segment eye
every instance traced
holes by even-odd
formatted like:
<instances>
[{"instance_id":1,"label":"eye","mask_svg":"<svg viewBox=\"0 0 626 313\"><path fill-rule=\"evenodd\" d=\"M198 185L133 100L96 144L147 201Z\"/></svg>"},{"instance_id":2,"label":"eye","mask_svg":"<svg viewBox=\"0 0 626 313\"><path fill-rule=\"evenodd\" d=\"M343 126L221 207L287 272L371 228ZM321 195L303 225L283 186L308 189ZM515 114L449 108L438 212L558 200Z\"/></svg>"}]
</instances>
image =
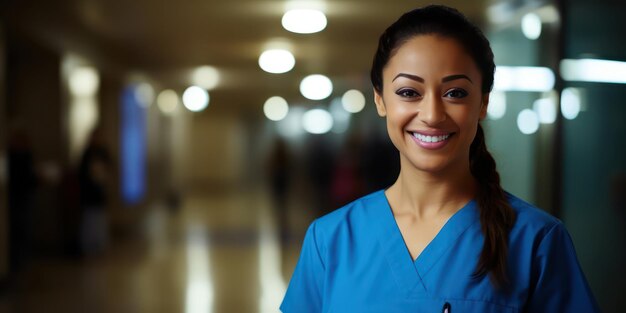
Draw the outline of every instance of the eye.
<instances>
[{"instance_id":1,"label":"eye","mask_svg":"<svg viewBox=\"0 0 626 313\"><path fill-rule=\"evenodd\" d=\"M449 91L444 95L445 97L456 98L463 98L467 96L468 94L468 92L463 89L458 88L454 88Z\"/></svg>"},{"instance_id":2,"label":"eye","mask_svg":"<svg viewBox=\"0 0 626 313\"><path fill-rule=\"evenodd\" d=\"M397 91L396 90L396 94L404 98L410 98L419 97L420 95L419 93L412 89L401 89Z\"/></svg>"}]
</instances>

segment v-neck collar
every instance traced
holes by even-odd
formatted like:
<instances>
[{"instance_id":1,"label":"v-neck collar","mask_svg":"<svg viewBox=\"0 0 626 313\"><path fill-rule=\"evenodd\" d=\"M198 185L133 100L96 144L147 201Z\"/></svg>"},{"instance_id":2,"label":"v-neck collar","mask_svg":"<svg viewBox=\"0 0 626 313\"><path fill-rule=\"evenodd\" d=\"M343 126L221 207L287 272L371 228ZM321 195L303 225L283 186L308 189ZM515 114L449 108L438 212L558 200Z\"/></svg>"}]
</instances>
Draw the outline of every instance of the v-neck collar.
<instances>
[{"instance_id":1,"label":"v-neck collar","mask_svg":"<svg viewBox=\"0 0 626 313\"><path fill-rule=\"evenodd\" d=\"M425 296L428 292L424 282L424 278L430 270L444 254L456 241L461 234L471 225L479 220L479 213L475 201L471 200L466 204L449 219L439 232L420 254L417 259L413 260L406 245L396 221L384 190L379 190L373 198L372 211L375 218L374 223L378 226L379 234L378 239L384 249L383 253L401 290L405 291L407 297Z\"/></svg>"}]
</instances>

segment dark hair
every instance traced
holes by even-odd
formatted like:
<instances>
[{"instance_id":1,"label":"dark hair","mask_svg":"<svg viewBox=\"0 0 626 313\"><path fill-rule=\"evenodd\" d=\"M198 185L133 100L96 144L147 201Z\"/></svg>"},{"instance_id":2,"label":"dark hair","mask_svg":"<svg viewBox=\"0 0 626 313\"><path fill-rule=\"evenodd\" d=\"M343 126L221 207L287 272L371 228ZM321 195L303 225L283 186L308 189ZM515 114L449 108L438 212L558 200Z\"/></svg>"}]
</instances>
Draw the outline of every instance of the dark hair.
<instances>
[{"instance_id":1,"label":"dark hair","mask_svg":"<svg viewBox=\"0 0 626 313\"><path fill-rule=\"evenodd\" d=\"M437 35L457 40L475 62L481 73L482 81L481 89L483 93L489 93L493 86L495 66L493 59L494 57L489 42L479 28L473 24L461 13L455 9L439 5L432 5L413 10L404 14L381 35L371 70L371 81L376 92L382 95L383 85L382 73L384 68L400 46L413 37L420 35ZM479 123L476 135L470 147L470 171L479 184L476 200L480 209L480 218L481 226L484 237L484 244L475 274L476 278L490 273L493 283L498 287L505 285L508 281L507 268L507 250L508 234L515 221L515 213L508 202L506 194L500 185L500 180L495 161L486 147L483 129Z\"/></svg>"}]
</instances>

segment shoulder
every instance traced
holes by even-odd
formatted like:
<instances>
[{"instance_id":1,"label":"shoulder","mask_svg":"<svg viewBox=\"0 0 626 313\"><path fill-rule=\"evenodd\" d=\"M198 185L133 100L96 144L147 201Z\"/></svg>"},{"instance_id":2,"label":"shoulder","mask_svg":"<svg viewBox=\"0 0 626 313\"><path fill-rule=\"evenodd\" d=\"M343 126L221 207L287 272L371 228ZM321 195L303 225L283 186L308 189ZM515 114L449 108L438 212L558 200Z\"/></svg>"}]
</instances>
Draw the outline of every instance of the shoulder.
<instances>
[{"instance_id":1,"label":"shoulder","mask_svg":"<svg viewBox=\"0 0 626 313\"><path fill-rule=\"evenodd\" d=\"M565 226L560 220L543 210L512 195L508 194L509 202L517 214L516 222L510 234L509 259L516 281L523 282L523 286L529 286L530 293L525 307L527 312L599 312L597 305L579 263L572 240Z\"/></svg>"},{"instance_id":2,"label":"shoulder","mask_svg":"<svg viewBox=\"0 0 626 313\"><path fill-rule=\"evenodd\" d=\"M343 242L350 241L356 237L363 239L373 236L373 221L377 220L388 205L383 189L359 198L344 206L316 219L310 226L308 232L310 236L314 236L316 241L323 246L331 246Z\"/></svg>"},{"instance_id":3,"label":"shoulder","mask_svg":"<svg viewBox=\"0 0 626 313\"><path fill-rule=\"evenodd\" d=\"M363 221L366 217L372 213L372 210L380 209L380 206L386 202L383 189L357 199L321 217L317 218L314 222L319 229L331 230L343 225L357 223Z\"/></svg>"},{"instance_id":4,"label":"shoulder","mask_svg":"<svg viewBox=\"0 0 626 313\"><path fill-rule=\"evenodd\" d=\"M511 206L516 214L516 220L515 227L534 228L552 228L557 225L561 225L562 223L559 219L550 214L546 211L535 206L507 192L507 197Z\"/></svg>"},{"instance_id":5,"label":"shoulder","mask_svg":"<svg viewBox=\"0 0 626 313\"><path fill-rule=\"evenodd\" d=\"M530 244L534 251L540 243L556 236L560 237L564 236L569 238L568 233L562 221L545 211L511 194L507 193L509 202L516 214L516 220L514 225L510 232L510 239L512 243L515 242L520 243L524 242L523 246Z\"/></svg>"}]
</instances>

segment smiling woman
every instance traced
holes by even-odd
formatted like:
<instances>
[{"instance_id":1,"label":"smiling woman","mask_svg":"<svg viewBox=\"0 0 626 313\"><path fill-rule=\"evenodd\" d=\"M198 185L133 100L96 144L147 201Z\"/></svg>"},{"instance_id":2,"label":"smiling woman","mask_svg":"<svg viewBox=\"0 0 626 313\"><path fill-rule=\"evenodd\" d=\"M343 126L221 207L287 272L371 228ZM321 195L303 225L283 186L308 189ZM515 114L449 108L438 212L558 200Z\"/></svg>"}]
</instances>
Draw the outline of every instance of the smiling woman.
<instances>
[{"instance_id":1,"label":"smiling woman","mask_svg":"<svg viewBox=\"0 0 626 313\"><path fill-rule=\"evenodd\" d=\"M389 137L399 152L401 171L395 183L388 188L366 196L314 221L306 234L301 254L281 308L285 312L453 312L598 312L597 306L581 270L568 232L560 221L502 189L495 162L487 149L480 121L485 119L494 80L494 57L489 43L481 31L456 10L445 6L429 6L408 12L386 30L380 38L371 73L377 112L386 119Z\"/></svg>"},{"instance_id":2,"label":"smiling woman","mask_svg":"<svg viewBox=\"0 0 626 313\"><path fill-rule=\"evenodd\" d=\"M379 115L386 117L388 130L391 140L401 153L401 163L409 162L415 167L425 170L438 171L445 170L457 175L465 170L469 177L469 148L476 133L477 121L485 117L488 95L481 92L481 75L475 64L456 40L434 35L425 35L412 38L398 49L387 65L383 73L384 80L392 82L381 93L375 92L375 100Z\"/></svg>"}]
</instances>

